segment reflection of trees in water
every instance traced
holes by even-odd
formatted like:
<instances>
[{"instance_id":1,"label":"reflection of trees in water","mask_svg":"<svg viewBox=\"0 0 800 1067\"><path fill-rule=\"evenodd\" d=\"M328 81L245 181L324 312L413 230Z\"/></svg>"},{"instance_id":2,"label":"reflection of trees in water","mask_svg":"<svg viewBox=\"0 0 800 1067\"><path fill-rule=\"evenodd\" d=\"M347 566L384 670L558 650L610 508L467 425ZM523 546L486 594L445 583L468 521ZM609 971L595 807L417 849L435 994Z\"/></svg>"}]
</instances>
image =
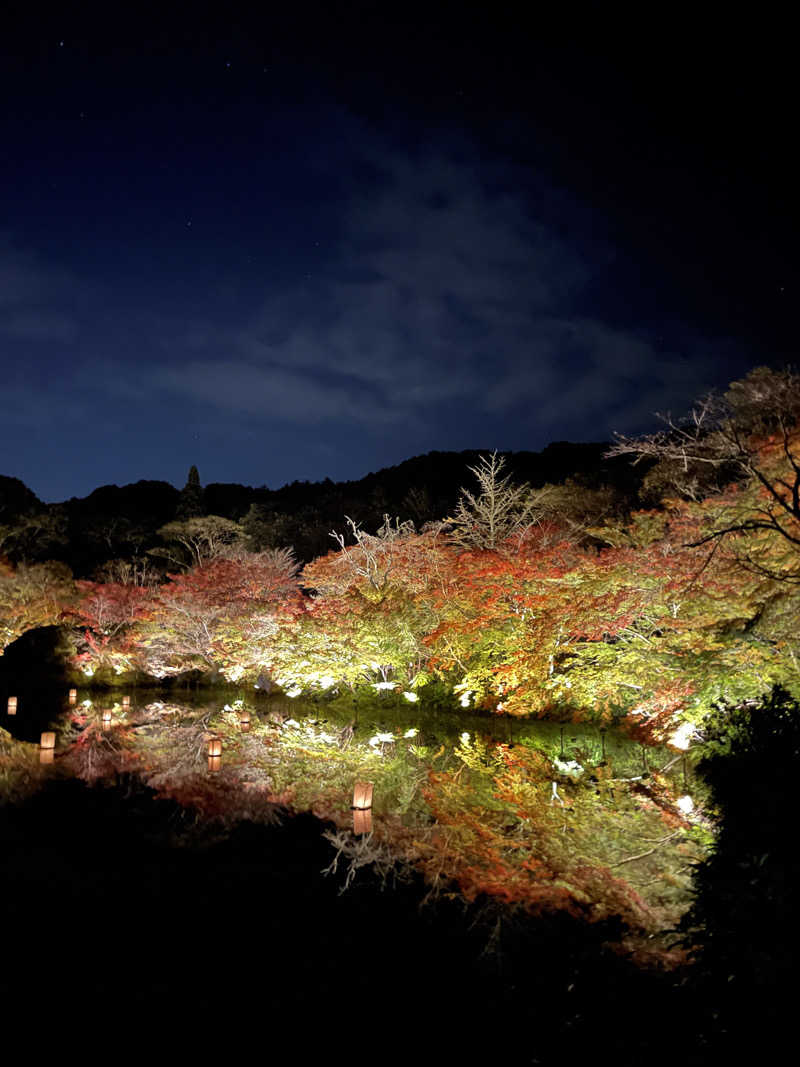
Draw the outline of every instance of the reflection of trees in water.
<instances>
[{"instance_id":1,"label":"reflection of trees in water","mask_svg":"<svg viewBox=\"0 0 800 1067\"><path fill-rule=\"evenodd\" d=\"M642 774L639 745L628 745L628 769L639 768L637 775L620 774L621 763L600 759L605 747L570 731L570 763L561 763L561 730L529 728L513 747L465 730L455 738L441 727L426 730L424 716L416 712L423 729L377 729L375 721L341 725L332 709L299 705L283 698L249 707L251 721L243 729L243 702L185 705L155 701L127 709L115 703L106 729L101 718L106 705L78 706L63 718L54 773L73 774L91 784L136 779L163 797L175 800L214 832L242 821L272 822L279 807L293 813L308 811L335 824L329 834L348 884L364 866L383 879L421 872L433 893L455 889L472 901L483 894L528 911L562 910L593 922L618 915L643 937L675 924L688 903L691 864L703 855L704 835L678 808L681 775ZM352 797L356 780L373 782L375 798L370 829L353 834ZM223 750L218 770L209 773L208 741L219 738ZM552 803L555 781L560 804Z\"/></svg>"}]
</instances>

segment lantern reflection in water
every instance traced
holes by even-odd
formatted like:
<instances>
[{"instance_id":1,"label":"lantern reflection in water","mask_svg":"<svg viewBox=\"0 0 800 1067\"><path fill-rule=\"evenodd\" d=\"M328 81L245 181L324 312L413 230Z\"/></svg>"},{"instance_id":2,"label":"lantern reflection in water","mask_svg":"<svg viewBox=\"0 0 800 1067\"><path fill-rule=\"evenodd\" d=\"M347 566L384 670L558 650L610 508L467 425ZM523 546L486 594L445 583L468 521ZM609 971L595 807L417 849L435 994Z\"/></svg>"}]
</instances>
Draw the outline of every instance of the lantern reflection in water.
<instances>
[{"instance_id":1,"label":"lantern reflection in water","mask_svg":"<svg viewBox=\"0 0 800 1067\"><path fill-rule=\"evenodd\" d=\"M371 809L353 809L353 831L355 835L371 834L373 829L372 822L372 813Z\"/></svg>"},{"instance_id":2,"label":"lantern reflection in water","mask_svg":"<svg viewBox=\"0 0 800 1067\"><path fill-rule=\"evenodd\" d=\"M211 738L208 743L208 757L220 757L222 753L222 741L218 738Z\"/></svg>"},{"instance_id":3,"label":"lantern reflection in water","mask_svg":"<svg viewBox=\"0 0 800 1067\"><path fill-rule=\"evenodd\" d=\"M16 696L8 697L7 711L9 715L16 715L17 711L18 702L18 698Z\"/></svg>"},{"instance_id":4,"label":"lantern reflection in water","mask_svg":"<svg viewBox=\"0 0 800 1067\"><path fill-rule=\"evenodd\" d=\"M72 705L76 704L77 700L77 689L72 687L69 691L68 696L69 704Z\"/></svg>"},{"instance_id":5,"label":"lantern reflection in water","mask_svg":"<svg viewBox=\"0 0 800 1067\"><path fill-rule=\"evenodd\" d=\"M54 749L40 749L39 757L40 761L40 764L50 764L54 763Z\"/></svg>"},{"instance_id":6,"label":"lantern reflection in water","mask_svg":"<svg viewBox=\"0 0 800 1067\"><path fill-rule=\"evenodd\" d=\"M221 755L208 755L208 768L209 772L218 772L221 768Z\"/></svg>"},{"instance_id":7,"label":"lantern reflection in water","mask_svg":"<svg viewBox=\"0 0 800 1067\"><path fill-rule=\"evenodd\" d=\"M122 705L123 709L129 709L131 705L131 700L130 696L122 696Z\"/></svg>"},{"instance_id":8,"label":"lantern reflection in water","mask_svg":"<svg viewBox=\"0 0 800 1067\"><path fill-rule=\"evenodd\" d=\"M373 798L373 783L369 782L355 782L352 809L365 810L372 808Z\"/></svg>"}]
</instances>

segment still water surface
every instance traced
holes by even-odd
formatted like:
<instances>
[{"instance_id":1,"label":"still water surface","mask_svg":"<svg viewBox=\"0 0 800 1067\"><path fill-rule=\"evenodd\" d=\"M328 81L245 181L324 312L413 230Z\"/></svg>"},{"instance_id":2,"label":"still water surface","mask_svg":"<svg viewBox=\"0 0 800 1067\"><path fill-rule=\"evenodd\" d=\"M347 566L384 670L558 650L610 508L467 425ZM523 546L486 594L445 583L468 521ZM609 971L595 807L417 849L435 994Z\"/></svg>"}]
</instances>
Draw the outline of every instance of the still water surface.
<instances>
[{"instance_id":1,"label":"still water surface","mask_svg":"<svg viewBox=\"0 0 800 1067\"><path fill-rule=\"evenodd\" d=\"M19 805L53 782L68 779L106 788L130 780L190 812L192 833L211 827L216 835L243 823L272 824L287 814L311 813L324 820L320 827L332 846L332 870L349 883L357 877L422 876L433 892L457 890L468 900L482 895L533 911L560 909L594 920L618 915L647 938L675 924L689 902L692 865L705 855L709 834L702 810L703 788L692 772L691 760L667 748L645 748L621 731L591 725L512 720L442 711L379 697L366 704L347 699L315 702L246 694L230 689L175 695L142 690L127 694L79 690L71 703L65 694L20 696L13 716L4 706L0 720L0 803ZM354 811L365 785L372 786L372 802ZM44 731L56 734L52 753L39 746Z\"/></svg>"}]
</instances>

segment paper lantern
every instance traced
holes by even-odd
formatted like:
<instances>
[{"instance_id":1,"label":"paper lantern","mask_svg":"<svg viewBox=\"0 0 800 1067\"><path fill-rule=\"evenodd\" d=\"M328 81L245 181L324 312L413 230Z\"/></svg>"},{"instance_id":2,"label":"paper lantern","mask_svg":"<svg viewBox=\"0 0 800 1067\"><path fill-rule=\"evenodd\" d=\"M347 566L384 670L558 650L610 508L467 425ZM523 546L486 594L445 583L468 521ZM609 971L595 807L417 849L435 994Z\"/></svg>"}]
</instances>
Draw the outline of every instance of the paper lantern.
<instances>
[{"instance_id":1,"label":"paper lantern","mask_svg":"<svg viewBox=\"0 0 800 1067\"><path fill-rule=\"evenodd\" d=\"M102 726L104 730L110 729L112 718L112 714L110 710L104 710L102 714Z\"/></svg>"},{"instance_id":2,"label":"paper lantern","mask_svg":"<svg viewBox=\"0 0 800 1067\"><path fill-rule=\"evenodd\" d=\"M54 750L56 736L54 732L43 732L41 735L40 746L42 750Z\"/></svg>"},{"instance_id":3,"label":"paper lantern","mask_svg":"<svg viewBox=\"0 0 800 1067\"><path fill-rule=\"evenodd\" d=\"M16 696L8 697L7 711L9 715L16 715L17 711L18 702L18 698Z\"/></svg>"},{"instance_id":4,"label":"paper lantern","mask_svg":"<svg viewBox=\"0 0 800 1067\"><path fill-rule=\"evenodd\" d=\"M208 755L208 768L209 772L218 772L221 768L221 755Z\"/></svg>"},{"instance_id":5,"label":"paper lantern","mask_svg":"<svg viewBox=\"0 0 800 1067\"><path fill-rule=\"evenodd\" d=\"M126 709L130 708L131 704L131 700L130 696L122 696L122 708Z\"/></svg>"},{"instance_id":6,"label":"paper lantern","mask_svg":"<svg viewBox=\"0 0 800 1067\"><path fill-rule=\"evenodd\" d=\"M248 727L251 722L251 715L249 710L242 709L239 713L239 722L242 727Z\"/></svg>"},{"instance_id":7,"label":"paper lantern","mask_svg":"<svg viewBox=\"0 0 800 1067\"><path fill-rule=\"evenodd\" d=\"M353 809L353 831L355 835L371 834L373 829L372 822L372 810Z\"/></svg>"},{"instance_id":8,"label":"paper lantern","mask_svg":"<svg viewBox=\"0 0 800 1067\"><path fill-rule=\"evenodd\" d=\"M77 700L77 689L72 688L69 690L68 697L69 703L72 705L76 704Z\"/></svg>"},{"instance_id":9,"label":"paper lantern","mask_svg":"<svg viewBox=\"0 0 800 1067\"><path fill-rule=\"evenodd\" d=\"M211 738L208 743L208 753L209 757L220 757L222 753L222 741L218 738Z\"/></svg>"},{"instance_id":10,"label":"paper lantern","mask_svg":"<svg viewBox=\"0 0 800 1067\"><path fill-rule=\"evenodd\" d=\"M40 764L50 764L54 763L54 749L40 749L39 760L40 758Z\"/></svg>"},{"instance_id":11,"label":"paper lantern","mask_svg":"<svg viewBox=\"0 0 800 1067\"><path fill-rule=\"evenodd\" d=\"M373 783L367 782L355 782L352 809L365 810L372 808L373 798Z\"/></svg>"}]
</instances>

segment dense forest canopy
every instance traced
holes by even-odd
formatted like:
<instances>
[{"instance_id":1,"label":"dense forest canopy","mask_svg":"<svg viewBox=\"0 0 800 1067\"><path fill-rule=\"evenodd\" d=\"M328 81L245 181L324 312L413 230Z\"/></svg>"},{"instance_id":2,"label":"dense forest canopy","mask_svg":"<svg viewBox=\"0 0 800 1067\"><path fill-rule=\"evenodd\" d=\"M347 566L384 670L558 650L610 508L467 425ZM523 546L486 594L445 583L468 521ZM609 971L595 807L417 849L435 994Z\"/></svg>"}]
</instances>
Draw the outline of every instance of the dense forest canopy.
<instances>
[{"instance_id":1,"label":"dense forest canopy","mask_svg":"<svg viewBox=\"0 0 800 1067\"><path fill-rule=\"evenodd\" d=\"M706 397L685 420L667 419L660 433L610 446L557 444L539 454L433 453L353 483L296 483L278 490L202 485L194 467L182 492L160 482L102 488L85 499L44 507L11 478L4 481L0 598L4 647L30 628L58 621L70 635L73 668L103 684L145 675L162 680L197 670L208 679L279 685L288 693L380 690L411 703L425 696L495 713L609 720L624 717L647 737L685 746L711 708L761 697L777 684L800 693L800 647L796 627L800 578L800 435L795 374L759 368L720 397Z\"/></svg>"}]
</instances>

